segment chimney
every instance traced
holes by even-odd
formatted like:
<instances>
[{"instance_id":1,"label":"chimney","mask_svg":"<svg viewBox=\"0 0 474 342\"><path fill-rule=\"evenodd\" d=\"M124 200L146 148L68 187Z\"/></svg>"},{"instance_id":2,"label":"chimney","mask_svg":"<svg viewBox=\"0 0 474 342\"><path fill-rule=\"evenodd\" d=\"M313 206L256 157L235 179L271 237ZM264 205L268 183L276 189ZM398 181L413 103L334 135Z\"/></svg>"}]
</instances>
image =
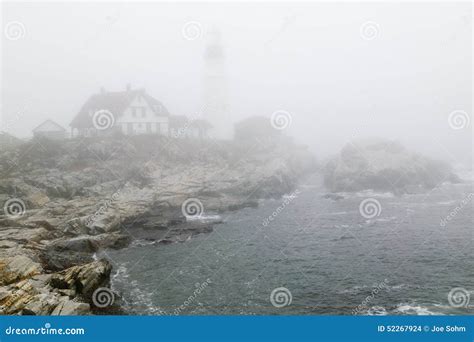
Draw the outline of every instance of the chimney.
<instances>
[{"instance_id":1,"label":"chimney","mask_svg":"<svg viewBox=\"0 0 474 342\"><path fill-rule=\"evenodd\" d=\"M100 89L100 93L103 94L105 94L106 91L104 87L101 87Z\"/></svg>"},{"instance_id":2,"label":"chimney","mask_svg":"<svg viewBox=\"0 0 474 342\"><path fill-rule=\"evenodd\" d=\"M129 93L131 90L131 84L129 83L127 83L126 89Z\"/></svg>"}]
</instances>

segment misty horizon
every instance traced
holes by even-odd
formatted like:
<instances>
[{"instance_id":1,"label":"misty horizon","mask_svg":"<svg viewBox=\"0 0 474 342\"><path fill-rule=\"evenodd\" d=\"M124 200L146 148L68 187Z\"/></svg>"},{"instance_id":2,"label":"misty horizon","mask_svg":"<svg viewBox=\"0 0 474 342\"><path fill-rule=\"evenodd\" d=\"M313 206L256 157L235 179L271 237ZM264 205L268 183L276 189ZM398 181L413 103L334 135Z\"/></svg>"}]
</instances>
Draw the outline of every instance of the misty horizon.
<instances>
[{"instance_id":1,"label":"misty horizon","mask_svg":"<svg viewBox=\"0 0 474 342\"><path fill-rule=\"evenodd\" d=\"M394 4L264 3L254 4L238 3L208 4L160 3L120 4L110 3L4 3L3 22L18 21L24 25L24 36L17 40L2 39L2 130L23 138L31 137L31 130L47 119L52 119L70 131L70 123L86 100L103 87L108 91L123 91L129 82L133 88L142 88L163 103L172 115L193 116L203 108L204 56L209 31L217 27L222 34L228 85L228 102L232 124L250 116L271 116L276 110L291 113L292 123L285 132L299 143L308 145L320 158L335 153L351 139L378 137L396 140L417 151L457 164L472 165L472 125L462 130L452 130L447 121L453 111L463 111L472 119L472 57L471 46L472 10L469 3L424 5L420 4ZM196 26L191 28L193 37L182 36L190 23Z\"/></svg>"}]
</instances>

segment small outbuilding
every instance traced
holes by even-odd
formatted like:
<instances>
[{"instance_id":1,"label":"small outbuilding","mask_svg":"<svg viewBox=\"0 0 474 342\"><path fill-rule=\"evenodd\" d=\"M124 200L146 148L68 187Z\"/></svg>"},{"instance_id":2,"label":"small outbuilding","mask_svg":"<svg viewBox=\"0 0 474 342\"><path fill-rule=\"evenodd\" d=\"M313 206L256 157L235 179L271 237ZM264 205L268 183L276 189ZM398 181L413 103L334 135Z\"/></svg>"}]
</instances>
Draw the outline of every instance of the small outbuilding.
<instances>
[{"instance_id":1,"label":"small outbuilding","mask_svg":"<svg viewBox=\"0 0 474 342\"><path fill-rule=\"evenodd\" d=\"M67 132L65 128L53 121L49 119L42 123L34 129L33 130L33 136L36 137L42 137L54 140L61 140L66 138L66 134Z\"/></svg>"}]
</instances>

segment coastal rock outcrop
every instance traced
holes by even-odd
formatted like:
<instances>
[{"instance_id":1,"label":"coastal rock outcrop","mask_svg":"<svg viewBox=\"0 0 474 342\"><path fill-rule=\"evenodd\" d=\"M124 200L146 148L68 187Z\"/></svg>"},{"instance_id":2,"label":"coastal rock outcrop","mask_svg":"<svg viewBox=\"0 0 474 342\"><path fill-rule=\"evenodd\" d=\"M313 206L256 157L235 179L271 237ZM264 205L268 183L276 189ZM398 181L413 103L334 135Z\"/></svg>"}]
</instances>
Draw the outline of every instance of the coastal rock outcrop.
<instances>
[{"instance_id":1,"label":"coastal rock outcrop","mask_svg":"<svg viewBox=\"0 0 474 342\"><path fill-rule=\"evenodd\" d=\"M323 169L325 186L334 192L347 192L369 190L399 193L420 193L431 189L444 182L459 182L460 180L452 171L450 166L446 163L428 158L405 149L402 145L394 141L378 140L350 143L343 148L340 153L329 161Z\"/></svg>"},{"instance_id":2,"label":"coastal rock outcrop","mask_svg":"<svg viewBox=\"0 0 474 342\"><path fill-rule=\"evenodd\" d=\"M0 314L59 315L105 313L93 305L92 296L96 289L108 286L112 267L109 261L96 259L104 249L125 247L134 240L152 241L158 247L165 244L184 242L199 234L210 233L221 220L217 214L230 210L257 206L260 198L276 198L292 190L300 177L314 169L314 159L307 149L290 143L269 142L246 145L242 143L178 139L156 136L135 136L128 139L117 137L75 139L60 142L32 140L0 151L0 208L4 209L0 219ZM197 211L189 218L182 206L189 199L198 204ZM15 202L15 208L7 207L10 200ZM113 313L121 313L117 308L113 308Z\"/></svg>"},{"instance_id":3,"label":"coastal rock outcrop","mask_svg":"<svg viewBox=\"0 0 474 342\"><path fill-rule=\"evenodd\" d=\"M33 265L22 257L18 257L18 263L22 263L22 280L10 277L10 285L0 286L0 313L5 314L40 315L77 315L90 314L93 293L95 289L108 284L112 267L108 261L102 260L79 266L72 267L60 272L51 274L39 274L38 265Z\"/></svg>"},{"instance_id":4,"label":"coastal rock outcrop","mask_svg":"<svg viewBox=\"0 0 474 342\"><path fill-rule=\"evenodd\" d=\"M29 258L23 255L17 255L0 260L0 285L6 285L28 278L41 273L42 271L40 264L33 261Z\"/></svg>"}]
</instances>

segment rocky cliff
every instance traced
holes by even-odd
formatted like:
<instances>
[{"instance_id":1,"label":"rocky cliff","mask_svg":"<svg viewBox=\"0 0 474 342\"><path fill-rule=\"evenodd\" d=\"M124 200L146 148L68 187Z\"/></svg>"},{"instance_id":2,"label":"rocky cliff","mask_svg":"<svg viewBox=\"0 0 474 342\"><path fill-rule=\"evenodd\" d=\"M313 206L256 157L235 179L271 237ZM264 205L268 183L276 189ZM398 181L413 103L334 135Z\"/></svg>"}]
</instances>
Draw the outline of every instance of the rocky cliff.
<instances>
[{"instance_id":1,"label":"rocky cliff","mask_svg":"<svg viewBox=\"0 0 474 342\"><path fill-rule=\"evenodd\" d=\"M128 245L136 236L144 234L159 245L186 241L195 235L212 231L214 222L205 218L211 214L256 205L259 198L278 197L291 191L300 177L314 168L314 160L306 149L287 143L257 141L245 144L231 142L182 140L148 136L127 137L101 139L93 138L66 141L59 143L46 140L35 140L16 146L0 147L0 200L4 211L0 219L0 314L62 315L104 313L100 291L105 291L111 305L116 295L108 289L112 265L108 260L95 260L96 252L109 248L121 248Z\"/></svg>"}]
</instances>

